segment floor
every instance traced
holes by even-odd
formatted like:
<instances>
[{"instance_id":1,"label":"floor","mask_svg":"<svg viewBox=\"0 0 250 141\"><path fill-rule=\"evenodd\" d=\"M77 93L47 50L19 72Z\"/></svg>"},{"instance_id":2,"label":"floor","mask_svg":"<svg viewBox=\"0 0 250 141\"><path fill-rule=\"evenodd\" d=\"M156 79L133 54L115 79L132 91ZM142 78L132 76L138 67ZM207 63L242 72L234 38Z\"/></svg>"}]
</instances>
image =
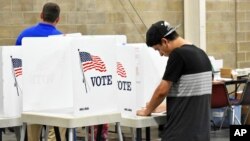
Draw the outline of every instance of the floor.
<instances>
[{"instance_id":1,"label":"floor","mask_svg":"<svg viewBox=\"0 0 250 141\"><path fill-rule=\"evenodd\" d=\"M211 131L210 136L211 134L211 141L229 141L229 129L223 129L221 130ZM16 139L15 134L7 130L6 129L6 133L2 135L2 141L16 141ZM124 127L122 127L122 134L123 132L124 141L132 141L131 135L131 131L130 128ZM162 140L158 137L158 128L156 127L152 127L151 130L151 141L158 141ZM108 141L118 141L117 134L112 131L115 131L111 124L109 131L110 129ZM77 135L78 133L78 137L77 141L84 141L84 133L79 130L78 129ZM145 137L145 132L143 128L143 137ZM143 140L145 140L144 138Z\"/></svg>"}]
</instances>

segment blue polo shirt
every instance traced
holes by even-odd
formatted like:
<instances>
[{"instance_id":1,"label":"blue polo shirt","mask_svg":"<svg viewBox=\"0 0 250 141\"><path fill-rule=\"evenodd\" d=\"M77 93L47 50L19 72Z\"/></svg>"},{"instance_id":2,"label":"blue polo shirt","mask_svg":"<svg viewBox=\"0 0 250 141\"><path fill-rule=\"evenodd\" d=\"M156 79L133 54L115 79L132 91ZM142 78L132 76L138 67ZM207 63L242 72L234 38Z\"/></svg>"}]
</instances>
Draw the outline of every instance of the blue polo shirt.
<instances>
[{"instance_id":1,"label":"blue polo shirt","mask_svg":"<svg viewBox=\"0 0 250 141\"><path fill-rule=\"evenodd\" d=\"M38 23L38 24L31 27L27 28L21 32L16 41L16 45L20 45L23 43L21 42L24 37L48 37L50 35L55 35L62 34L62 32L56 29L56 27L50 24L42 23Z\"/></svg>"}]
</instances>

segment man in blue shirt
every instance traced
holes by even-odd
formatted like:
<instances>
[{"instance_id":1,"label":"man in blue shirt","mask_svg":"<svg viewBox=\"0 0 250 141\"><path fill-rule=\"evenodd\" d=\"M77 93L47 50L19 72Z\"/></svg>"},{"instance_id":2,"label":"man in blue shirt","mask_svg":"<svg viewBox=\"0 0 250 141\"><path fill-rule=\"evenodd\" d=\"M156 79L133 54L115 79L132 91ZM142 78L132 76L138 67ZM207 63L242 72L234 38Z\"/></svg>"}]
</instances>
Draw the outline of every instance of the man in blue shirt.
<instances>
[{"instance_id":1,"label":"man in blue shirt","mask_svg":"<svg viewBox=\"0 0 250 141\"><path fill-rule=\"evenodd\" d=\"M55 35L62 34L62 32L57 29L56 29L55 25L59 22L60 8L57 4L48 2L50 3L46 3L43 7L42 14L41 12L40 17L42 20L43 21L33 26L27 28L21 32L16 41L16 45L22 45L22 42L21 42L24 37L47 37L50 35Z\"/></svg>"},{"instance_id":2,"label":"man in blue shirt","mask_svg":"<svg viewBox=\"0 0 250 141\"><path fill-rule=\"evenodd\" d=\"M27 28L21 32L16 41L16 45L22 45L22 39L25 37L47 37L50 35L55 35L62 34L62 32L57 29L56 26L59 21L60 9L60 8L56 3L48 2L43 7L40 17L43 20L37 24ZM42 126L40 125L36 125L32 124L34 125L28 125L28 141L37 141L39 140ZM65 140L65 135L66 129L64 128L60 128L61 135L61 139L64 140ZM49 138L51 140L53 140L54 136L54 134L50 129Z\"/></svg>"}]
</instances>

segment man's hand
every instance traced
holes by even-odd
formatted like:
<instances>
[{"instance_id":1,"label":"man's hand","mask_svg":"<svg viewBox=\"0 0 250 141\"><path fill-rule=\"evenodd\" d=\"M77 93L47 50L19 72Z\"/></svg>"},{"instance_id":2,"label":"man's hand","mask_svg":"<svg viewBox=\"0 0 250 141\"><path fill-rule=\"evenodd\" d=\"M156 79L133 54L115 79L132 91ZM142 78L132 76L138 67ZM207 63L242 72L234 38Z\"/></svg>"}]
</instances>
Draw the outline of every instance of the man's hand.
<instances>
[{"instance_id":1,"label":"man's hand","mask_svg":"<svg viewBox=\"0 0 250 141\"><path fill-rule=\"evenodd\" d=\"M137 115L140 116L150 116L150 113L148 113L146 108L142 108L142 109L137 111Z\"/></svg>"}]
</instances>

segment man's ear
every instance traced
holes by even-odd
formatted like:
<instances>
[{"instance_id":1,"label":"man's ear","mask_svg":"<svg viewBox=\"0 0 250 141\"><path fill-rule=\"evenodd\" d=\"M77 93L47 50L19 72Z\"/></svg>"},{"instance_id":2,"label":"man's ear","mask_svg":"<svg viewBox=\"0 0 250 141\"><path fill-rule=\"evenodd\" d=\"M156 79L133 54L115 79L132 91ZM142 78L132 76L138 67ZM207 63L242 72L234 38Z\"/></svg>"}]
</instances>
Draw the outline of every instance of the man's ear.
<instances>
[{"instance_id":1,"label":"man's ear","mask_svg":"<svg viewBox=\"0 0 250 141\"><path fill-rule=\"evenodd\" d=\"M59 22L60 18L58 17L55 21L56 24Z\"/></svg>"},{"instance_id":2,"label":"man's ear","mask_svg":"<svg viewBox=\"0 0 250 141\"><path fill-rule=\"evenodd\" d=\"M163 43L167 44L168 42L169 41L165 38L162 38L161 41L161 43Z\"/></svg>"},{"instance_id":3,"label":"man's ear","mask_svg":"<svg viewBox=\"0 0 250 141\"><path fill-rule=\"evenodd\" d=\"M43 13L41 13L40 16L41 19L44 19Z\"/></svg>"}]
</instances>

